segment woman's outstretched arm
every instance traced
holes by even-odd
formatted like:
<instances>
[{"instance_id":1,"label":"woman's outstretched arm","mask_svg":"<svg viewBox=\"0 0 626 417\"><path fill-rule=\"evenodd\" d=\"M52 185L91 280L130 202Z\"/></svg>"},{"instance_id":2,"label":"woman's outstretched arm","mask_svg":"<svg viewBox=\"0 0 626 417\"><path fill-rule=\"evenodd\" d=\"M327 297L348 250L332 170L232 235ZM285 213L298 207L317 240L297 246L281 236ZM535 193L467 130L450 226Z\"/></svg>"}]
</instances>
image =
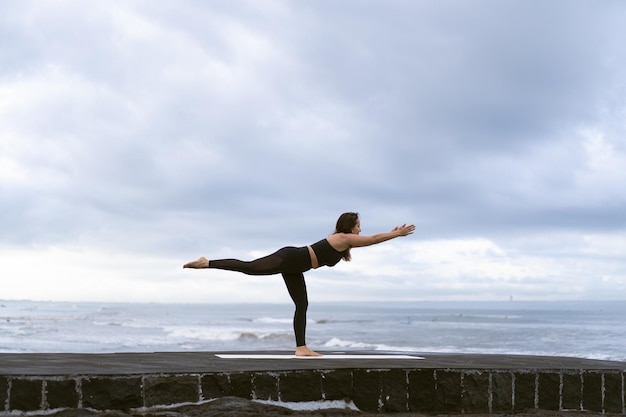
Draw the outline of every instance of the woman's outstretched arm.
<instances>
[{"instance_id":1,"label":"woman's outstretched arm","mask_svg":"<svg viewBox=\"0 0 626 417\"><path fill-rule=\"evenodd\" d=\"M357 234L343 233L334 234L328 237L329 241L335 249L342 251L352 247L360 247L369 246L387 241L397 237L406 236L413 233L415 229L414 225L405 225L395 227L389 232L381 233L368 236L362 236Z\"/></svg>"}]
</instances>

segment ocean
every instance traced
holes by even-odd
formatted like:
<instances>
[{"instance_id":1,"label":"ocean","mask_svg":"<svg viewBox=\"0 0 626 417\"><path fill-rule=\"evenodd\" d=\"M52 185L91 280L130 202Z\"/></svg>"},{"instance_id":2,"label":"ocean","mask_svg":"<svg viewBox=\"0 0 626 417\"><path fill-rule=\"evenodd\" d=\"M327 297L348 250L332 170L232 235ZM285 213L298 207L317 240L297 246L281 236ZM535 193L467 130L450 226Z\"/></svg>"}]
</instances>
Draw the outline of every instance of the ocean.
<instances>
[{"instance_id":1,"label":"ocean","mask_svg":"<svg viewBox=\"0 0 626 417\"><path fill-rule=\"evenodd\" d=\"M387 352L513 354L564 356L609 360L626 361L626 302L410 302L310 303L307 328L307 344L311 349L330 352L360 350ZM0 301L0 352L48 352L103 353L118 352L227 351L294 350L292 323L293 306L288 304L145 304L139 303Z\"/></svg>"}]
</instances>

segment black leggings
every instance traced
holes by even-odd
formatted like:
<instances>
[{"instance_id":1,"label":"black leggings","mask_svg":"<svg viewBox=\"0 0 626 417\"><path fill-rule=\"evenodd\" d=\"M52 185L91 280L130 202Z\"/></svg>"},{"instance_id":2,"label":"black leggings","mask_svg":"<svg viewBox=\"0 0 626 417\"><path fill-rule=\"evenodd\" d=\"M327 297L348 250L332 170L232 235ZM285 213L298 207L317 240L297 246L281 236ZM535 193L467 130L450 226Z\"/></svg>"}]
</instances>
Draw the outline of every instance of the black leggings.
<instances>
[{"instance_id":1,"label":"black leggings","mask_svg":"<svg viewBox=\"0 0 626 417\"><path fill-rule=\"evenodd\" d=\"M305 341L306 321L306 314L308 306L308 300L306 286L303 273L311 268L311 260L307 247L285 247L272 254L252 261L244 261L233 259L210 260L209 268L219 269L240 272L250 275L266 275L281 274L287 287L289 293L295 305L293 324L297 347L306 345Z\"/></svg>"}]
</instances>

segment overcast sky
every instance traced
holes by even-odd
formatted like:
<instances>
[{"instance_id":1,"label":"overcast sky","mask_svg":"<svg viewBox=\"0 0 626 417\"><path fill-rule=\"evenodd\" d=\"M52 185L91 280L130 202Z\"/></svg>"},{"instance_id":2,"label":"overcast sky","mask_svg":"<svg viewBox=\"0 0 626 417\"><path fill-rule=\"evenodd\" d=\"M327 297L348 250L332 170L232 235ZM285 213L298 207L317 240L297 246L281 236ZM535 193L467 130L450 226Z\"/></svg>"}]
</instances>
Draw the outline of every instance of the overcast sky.
<instances>
[{"instance_id":1,"label":"overcast sky","mask_svg":"<svg viewBox=\"0 0 626 417\"><path fill-rule=\"evenodd\" d=\"M166 1L10 0L0 4L0 299L169 302L290 302L281 277L254 277L218 270L182 270L182 264L197 257L250 259L289 245L306 246L330 234L341 212L359 211L364 235L387 231L404 222L418 226L414 235L353 252L353 261L306 273L310 301L369 300L626 300L626 3L621 1L457 0Z\"/></svg>"}]
</instances>

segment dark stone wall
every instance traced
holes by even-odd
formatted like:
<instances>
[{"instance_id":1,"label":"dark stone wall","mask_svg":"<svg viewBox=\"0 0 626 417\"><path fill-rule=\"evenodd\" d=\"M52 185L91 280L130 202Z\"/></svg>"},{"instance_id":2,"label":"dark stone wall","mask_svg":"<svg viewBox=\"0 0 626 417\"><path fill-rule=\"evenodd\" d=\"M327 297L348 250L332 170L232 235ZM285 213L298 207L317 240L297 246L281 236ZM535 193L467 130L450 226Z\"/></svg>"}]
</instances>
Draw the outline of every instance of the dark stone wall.
<instances>
[{"instance_id":1,"label":"dark stone wall","mask_svg":"<svg viewBox=\"0 0 626 417\"><path fill-rule=\"evenodd\" d=\"M46 389L45 389L47 404L47 408L51 409L64 408L73 408L79 401L79 393L76 380L72 379L68 379L66 380L46 380Z\"/></svg>"},{"instance_id":2,"label":"dark stone wall","mask_svg":"<svg viewBox=\"0 0 626 417\"><path fill-rule=\"evenodd\" d=\"M464 374L463 379L462 411L471 410L477 413L488 413L490 410L490 403L493 403L492 397L490 397L490 391L493 396L493 387L486 389L483 387L490 387L490 373L477 371L479 372L468 372ZM509 389L507 394L510 398L511 394Z\"/></svg>"},{"instance_id":3,"label":"dark stone wall","mask_svg":"<svg viewBox=\"0 0 626 417\"><path fill-rule=\"evenodd\" d=\"M133 408L138 408L144 406L143 397L143 382L141 377L91 377L82 380L82 402L84 407L101 410L108 409L112 409L127 410Z\"/></svg>"},{"instance_id":4,"label":"dark stone wall","mask_svg":"<svg viewBox=\"0 0 626 417\"><path fill-rule=\"evenodd\" d=\"M34 411L43 408L42 400L43 386L43 380L39 379L27 379L15 378L10 381L11 385L9 396L8 406L10 410Z\"/></svg>"},{"instance_id":5,"label":"dark stone wall","mask_svg":"<svg viewBox=\"0 0 626 417\"><path fill-rule=\"evenodd\" d=\"M289 402L350 399L361 411L386 413L403 412L444 413L505 413L526 412L533 409L590 411L602 413L625 414L625 373L614 370L563 370L409 369L339 369L335 370L315 370L159 375L37 377L0 376L0 403L3 410L10 412L26 412L72 408L91 408L97 410L127 410L185 403L197 403L210 399L229 396L250 399L275 400Z\"/></svg>"},{"instance_id":6,"label":"dark stone wall","mask_svg":"<svg viewBox=\"0 0 626 417\"><path fill-rule=\"evenodd\" d=\"M491 403L490 410L497 412L507 412L513 409L513 372L495 372L490 374L491 392Z\"/></svg>"},{"instance_id":7,"label":"dark stone wall","mask_svg":"<svg viewBox=\"0 0 626 417\"><path fill-rule=\"evenodd\" d=\"M564 373L563 376L562 393L561 397L562 403L561 405L563 409L572 410L580 410L582 407L582 389L583 385L582 380L582 372L577 372L575 373Z\"/></svg>"},{"instance_id":8,"label":"dark stone wall","mask_svg":"<svg viewBox=\"0 0 626 417\"><path fill-rule=\"evenodd\" d=\"M614 373L603 373L604 381L603 411L610 413L625 413L626 404L624 404L626 390L624 386L625 382L625 378L623 373Z\"/></svg>"},{"instance_id":9,"label":"dark stone wall","mask_svg":"<svg viewBox=\"0 0 626 417\"><path fill-rule=\"evenodd\" d=\"M166 404L172 404L186 402L194 403L199 401L201 393L199 387L200 380L198 375L176 375L172 376L148 376L144 378L143 386L144 392L144 405L147 407Z\"/></svg>"}]
</instances>

